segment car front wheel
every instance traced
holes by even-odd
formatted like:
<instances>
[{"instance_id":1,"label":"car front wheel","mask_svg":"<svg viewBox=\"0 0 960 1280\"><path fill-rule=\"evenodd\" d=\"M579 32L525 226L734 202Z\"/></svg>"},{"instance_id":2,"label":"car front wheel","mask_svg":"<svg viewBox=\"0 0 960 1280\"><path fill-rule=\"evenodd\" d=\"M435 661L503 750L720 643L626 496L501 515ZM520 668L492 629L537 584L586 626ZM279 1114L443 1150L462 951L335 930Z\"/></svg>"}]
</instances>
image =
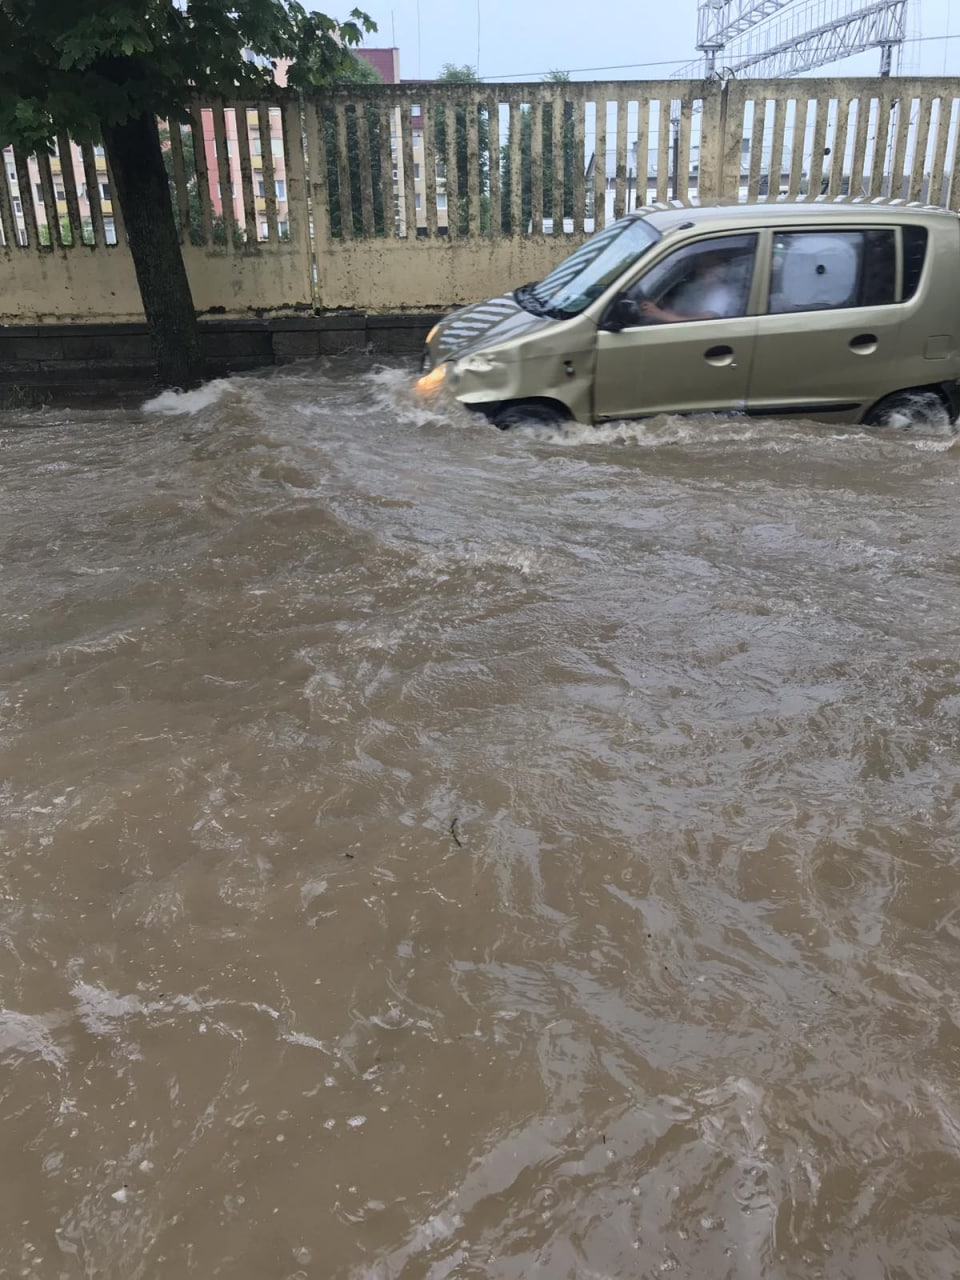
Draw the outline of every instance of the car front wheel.
<instances>
[{"instance_id":1,"label":"car front wheel","mask_svg":"<svg viewBox=\"0 0 960 1280\"><path fill-rule=\"evenodd\" d=\"M515 427L532 426L558 427L568 418L560 408L544 402L520 402L504 405L490 415L490 420L499 430L508 430Z\"/></svg>"}]
</instances>

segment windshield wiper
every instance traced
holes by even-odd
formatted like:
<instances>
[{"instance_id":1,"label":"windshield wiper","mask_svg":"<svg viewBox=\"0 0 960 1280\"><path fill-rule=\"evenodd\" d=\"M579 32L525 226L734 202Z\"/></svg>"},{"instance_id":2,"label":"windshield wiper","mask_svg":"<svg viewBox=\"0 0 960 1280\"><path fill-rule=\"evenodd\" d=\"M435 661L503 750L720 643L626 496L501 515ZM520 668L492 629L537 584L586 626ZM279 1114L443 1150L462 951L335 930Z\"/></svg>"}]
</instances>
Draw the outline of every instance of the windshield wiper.
<instances>
[{"instance_id":1,"label":"windshield wiper","mask_svg":"<svg viewBox=\"0 0 960 1280\"><path fill-rule=\"evenodd\" d=\"M516 302L525 310L535 315L540 316L549 314L549 310L535 295L534 291L539 282L534 281L519 287L515 290L513 295Z\"/></svg>"},{"instance_id":2,"label":"windshield wiper","mask_svg":"<svg viewBox=\"0 0 960 1280\"><path fill-rule=\"evenodd\" d=\"M569 314L562 308L552 307L537 298L535 291L539 282L532 282L521 286L515 290L513 295L516 302L525 310L537 316L558 319L564 319L569 318Z\"/></svg>"}]
</instances>

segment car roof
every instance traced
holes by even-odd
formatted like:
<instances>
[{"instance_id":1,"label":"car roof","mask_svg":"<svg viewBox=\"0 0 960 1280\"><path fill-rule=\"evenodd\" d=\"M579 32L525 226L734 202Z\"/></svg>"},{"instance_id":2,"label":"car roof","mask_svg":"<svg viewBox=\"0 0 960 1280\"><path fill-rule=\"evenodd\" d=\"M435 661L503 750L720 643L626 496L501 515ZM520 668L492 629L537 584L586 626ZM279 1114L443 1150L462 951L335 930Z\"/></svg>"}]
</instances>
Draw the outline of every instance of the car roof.
<instances>
[{"instance_id":1,"label":"car roof","mask_svg":"<svg viewBox=\"0 0 960 1280\"><path fill-rule=\"evenodd\" d=\"M739 225L774 226L786 222L824 225L842 221L885 226L891 220L929 223L933 219L950 219L956 222L960 214L934 207L887 199L865 200L839 200L816 198L811 200L790 202L777 200L750 204L685 205L678 203L653 205L638 209L631 216L645 219L662 234L682 228L728 230Z\"/></svg>"}]
</instances>

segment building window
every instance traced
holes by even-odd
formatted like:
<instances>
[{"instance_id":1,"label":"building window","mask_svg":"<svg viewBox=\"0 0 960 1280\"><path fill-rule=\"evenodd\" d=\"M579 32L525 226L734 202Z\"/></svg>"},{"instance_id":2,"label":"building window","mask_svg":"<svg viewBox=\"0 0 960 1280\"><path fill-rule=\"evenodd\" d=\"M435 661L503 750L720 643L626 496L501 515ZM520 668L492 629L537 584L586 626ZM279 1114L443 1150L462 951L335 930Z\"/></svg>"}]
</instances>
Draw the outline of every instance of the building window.
<instances>
[{"instance_id":1,"label":"building window","mask_svg":"<svg viewBox=\"0 0 960 1280\"><path fill-rule=\"evenodd\" d=\"M15 167L9 165L7 172L9 181L15 185L18 183L18 175Z\"/></svg>"},{"instance_id":2,"label":"building window","mask_svg":"<svg viewBox=\"0 0 960 1280\"><path fill-rule=\"evenodd\" d=\"M105 153L103 145L94 145L93 152L96 157L104 157Z\"/></svg>"},{"instance_id":3,"label":"building window","mask_svg":"<svg viewBox=\"0 0 960 1280\"><path fill-rule=\"evenodd\" d=\"M275 181L276 195L277 199L281 201L286 201L287 197L286 192L286 185L285 180L278 180Z\"/></svg>"},{"instance_id":4,"label":"building window","mask_svg":"<svg viewBox=\"0 0 960 1280\"><path fill-rule=\"evenodd\" d=\"M420 180L421 174L421 167L419 163L414 163L414 177L415 181Z\"/></svg>"},{"instance_id":5,"label":"building window","mask_svg":"<svg viewBox=\"0 0 960 1280\"><path fill-rule=\"evenodd\" d=\"M289 239L289 222L284 220L278 221L278 232L280 239Z\"/></svg>"},{"instance_id":6,"label":"building window","mask_svg":"<svg viewBox=\"0 0 960 1280\"><path fill-rule=\"evenodd\" d=\"M65 188L61 185L55 185L55 199L59 202L64 202L66 199Z\"/></svg>"},{"instance_id":7,"label":"building window","mask_svg":"<svg viewBox=\"0 0 960 1280\"><path fill-rule=\"evenodd\" d=\"M437 206L438 210L446 210L447 206L447 195L442 193L437 195Z\"/></svg>"},{"instance_id":8,"label":"building window","mask_svg":"<svg viewBox=\"0 0 960 1280\"><path fill-rule=\"evenodd\" d=\"M104 230L106 243L109 245L116 245L117 239L115 223L113 218L107 217L104 220Z\"/></svg>"},{"instance_id":9,"label":"building window","mask_svg":"<svg viewBox=\"0 0 960 1280\"><path fill-rule=\"evenodd\" d=\"M416 210L420 210L422 204L421 193L417 192L415 196L415 206Z\"/></svg>"},{"instance_id":10,"label":"building window","mask_svg":"<svg viewBox=\"0 0 960 1280\"><path fill-rule=\"evenodd\" d=\"M266 188L264 179L260 179L257 184L257 194L259 198L266 198Z\"/></svg>"},{"instance_id":11,"label":"building window","mask_svg":"<svg viewBox=\"0 0 960 1280\"><path fill-rule=\"evenodd\" d=\"M22 203L20 197L13 197L12 202L15 215L22 216L23 212Z\"/></svg>"},{"instance_id":12,"label":"building window","mask_svg":"<svg viewBox=\"0 0 960 1280\"><path fill-rule=\"evenodd\" d=\"M252 154L257 157L262 156L262 144L259 135L252 138L251 142L252 148Z\"/></svg>"},{"instance_id":13,"label":"building window","mask_svg":"<svg viewBox=\"0 0 960 1280\"><path fill-rule=\"evenodd\" d=\"M271 138L271 153L273 157L283 158L284 153L282 139L278 138Z\"/></svg>"},{"instance_id":14,"label":"building window","mask_svg":"<svg viewBox=\"0 0 960 1280\"><path fill-rule=\"evenodd\" d=\"M269 226L267 220L262 220L260 223L260 238L265 241L269 236Z\"/></svg>"},{"instance_id":15,"label":"building window","mask_svg":"<svg viewBox=\"0 0 960 1280\"><path fill-rule=\"evenodd\" d=\"M36 194L38 202L42 205L44 197L43 194L43 188L42 184L38 183L35 186Z\"/></svg>"},{"instance_id":16,"label":"building window","mask_svg":"<svg viewBox=\"0 0 960 1280\"><path fill-rule=\"evenodd\" d=\"M112 201L110 184L107 182L102 182L98 184L100 197L102 201Z\"/></svg>"}]
</instances>

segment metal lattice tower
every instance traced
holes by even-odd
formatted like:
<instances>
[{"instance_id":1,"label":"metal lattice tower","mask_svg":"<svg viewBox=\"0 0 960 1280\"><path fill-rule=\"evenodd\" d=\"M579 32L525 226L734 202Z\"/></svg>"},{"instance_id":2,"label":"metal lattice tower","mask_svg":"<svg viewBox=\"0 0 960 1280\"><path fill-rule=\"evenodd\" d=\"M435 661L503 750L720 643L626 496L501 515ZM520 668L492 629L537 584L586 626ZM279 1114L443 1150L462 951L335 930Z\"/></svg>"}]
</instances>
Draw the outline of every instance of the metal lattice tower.
<instances>
[{"instance_id":1,"label":"metal lattice tower","mask_svg":"<svg viewBox=\"0 0 960 1280\"><path fill-rule=\"evenodd\" d=\"M874 48L881 49L881 75L890 75L894 49L901 49L906 36L907 0L787 0L702 0L699 6L697 46L704 58L677 70L680 76L710 76L719 71L728 75L749 74L751 78L790 77Z\"/></svg>"}]
</instances>

